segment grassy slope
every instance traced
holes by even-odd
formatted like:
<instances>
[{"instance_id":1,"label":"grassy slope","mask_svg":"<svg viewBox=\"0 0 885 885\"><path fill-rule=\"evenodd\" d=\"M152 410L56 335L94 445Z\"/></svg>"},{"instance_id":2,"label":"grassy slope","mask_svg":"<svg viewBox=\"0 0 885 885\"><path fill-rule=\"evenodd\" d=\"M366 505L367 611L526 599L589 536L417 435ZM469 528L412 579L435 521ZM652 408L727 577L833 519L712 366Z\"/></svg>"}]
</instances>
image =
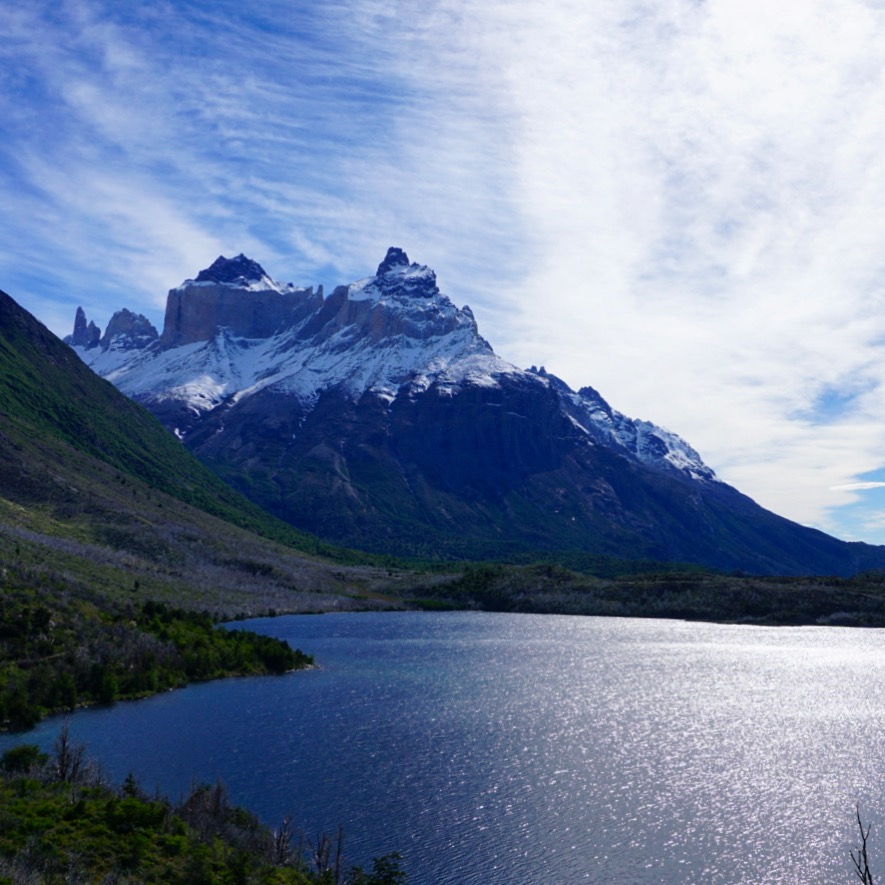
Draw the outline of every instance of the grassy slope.
<instances>
[{"instance_id":1,"label":"grassy slope","mask_svg":"<svg viewBox=\"0 0 885 885\"><path fill-rule=\"evenodd\" d=\"M356 560L355 556L269 517L264 511L244 499L191 456L149 414L87 368L71 350L4 293L0 293L0 430L23 430L17 444L27 450L27 440L62 442L119 470L122 474L141 480L149 486L239 526L304 550L340 560Z\"/></svg>"},{"instance_id":2,"label":"grassy slope","mask_svg":"<svg viewBox=\"0 0 885 885\"><path fill-rule=\"evenodd\" d=\"M137 587L141 595L228 613L339 607L338 597L369 596L391 583L392 575L375 560L326 544L275 519L240 496L191 456L152 416L90 371L69 348L6 295L0 292L0 556L14 557L26 566L61 573L100 592L116 595ZM305 594L324 594L322 601Z\"/></svg>"}]
</instances>

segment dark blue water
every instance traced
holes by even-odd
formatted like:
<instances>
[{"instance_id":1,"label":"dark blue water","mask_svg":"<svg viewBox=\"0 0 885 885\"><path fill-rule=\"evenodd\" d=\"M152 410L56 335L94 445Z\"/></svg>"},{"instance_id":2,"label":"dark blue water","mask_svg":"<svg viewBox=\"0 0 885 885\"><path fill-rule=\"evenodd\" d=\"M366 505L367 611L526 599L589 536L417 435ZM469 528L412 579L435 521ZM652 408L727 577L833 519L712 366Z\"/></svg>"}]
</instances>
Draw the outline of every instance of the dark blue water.
<instances>
[{"instance_id":1,"label":"dark blue water","mask_svg":"<svg viewBox=\"0 0 885 885\"><path fill-rule=\"evenodd\" d=\"M248 622L255 631L281 636L316 656L321 669L281 676L202 684L141 702L79 712L70 728L118 781L132 770L145 785L178 797L193 780L224 780L234 799L275 825L288 813L308 836L344 826L346 855L355 863L395 849L403 853L412 885L439 883L844 883L852 880L847 850L853 845L856 802L874 827L871 851L885 877L885 843L879 831L885 800L885 631L733 627L668 621L461 613L397 613L286 617ZM60 724L50 720L23 738L50 746Z\"/></svg>"}]
</instances>

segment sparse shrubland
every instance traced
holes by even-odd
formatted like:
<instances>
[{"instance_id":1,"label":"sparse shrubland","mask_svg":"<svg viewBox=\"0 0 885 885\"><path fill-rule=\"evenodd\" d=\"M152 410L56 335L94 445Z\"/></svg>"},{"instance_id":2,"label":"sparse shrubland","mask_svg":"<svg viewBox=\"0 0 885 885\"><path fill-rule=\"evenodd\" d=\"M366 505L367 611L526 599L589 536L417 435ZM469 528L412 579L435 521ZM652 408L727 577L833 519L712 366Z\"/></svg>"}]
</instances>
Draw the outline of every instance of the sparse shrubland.
<instances>
[{"instance_id":1,"label":"sparse shrubland","mask_svg":"<svg viewBox=\"0 0 885 885\"><path fill-rule=\"evenodd\" d=\"M807 624L861 626L885 626L885 573L869 572L850 578L824 577L781 577L730 575L696 571L627 574L602 578L547 563L528 566L489 564L467 566L459 578L414 590L415 603L428 608L451 607L501 611L636 617L654 617L762 624Z\"/></svg>"},{"instance_id":2,"label":"sparse shrubland","mask_svg":"<svg viewBox=\"0 0 885 885\"><path fill-rule=\"evenodd\" d=\"M0 565L17 562L41 576L59 573L89 590L114 598L130 595L135 587L139 596L221 613L259 614L269 611L304 611L371 607L373 598L411 576L384 567L324 561L295 548L263 538L179 501L70 449L57 453L67 470L63 478L44 468L38 495L29 495L0 475ZM358 606L348 602L354 594L365 597Z\"/></svg>"}]
</instances>

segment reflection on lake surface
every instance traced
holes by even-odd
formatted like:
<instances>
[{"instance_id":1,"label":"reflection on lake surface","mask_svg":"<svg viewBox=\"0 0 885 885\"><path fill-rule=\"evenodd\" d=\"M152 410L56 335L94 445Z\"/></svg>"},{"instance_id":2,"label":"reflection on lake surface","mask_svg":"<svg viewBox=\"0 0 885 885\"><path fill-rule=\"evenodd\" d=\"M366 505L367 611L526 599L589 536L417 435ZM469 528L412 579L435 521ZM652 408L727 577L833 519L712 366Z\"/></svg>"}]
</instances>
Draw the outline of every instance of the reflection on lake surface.
<instances>
[{"instance_id":1,"label":"reflection on lake surface","mask_svg":"<svg viewBox=\"0 0 885 885\"><path fill-rule=\"evenodd\" d=\"M177 797L195 779L226 782L234 799L275 825L289 812L308 836L344 826L346 854L355 863L398 849L413 885L444 883L846 883L853 879L847 850L855 843L854 805L874 824L870 847L874 866L885 877L885 840L880 823L885 802L885 631L826 628L755 628L649 620L465 613L396 613L282 617L248 622L251 629L284 638L315 656L321 669L278 677L208 683L141 702L78 712L70 728L118 781L133 770L145 786ZM60 726L55 719L16 739L50 745Z\"/></svg>"}]
</instances>

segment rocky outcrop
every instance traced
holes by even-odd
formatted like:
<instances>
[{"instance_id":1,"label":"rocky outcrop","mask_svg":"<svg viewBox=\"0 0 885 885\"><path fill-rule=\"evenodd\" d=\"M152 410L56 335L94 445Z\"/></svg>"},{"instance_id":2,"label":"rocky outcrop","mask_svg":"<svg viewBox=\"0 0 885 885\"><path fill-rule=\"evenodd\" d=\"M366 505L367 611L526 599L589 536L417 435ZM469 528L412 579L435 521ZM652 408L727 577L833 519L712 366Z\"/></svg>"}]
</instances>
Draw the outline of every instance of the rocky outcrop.
<instances>
[{"instance_id":1,"label":"rocky outcrop","mask_svg":"<svg viewBox=\"0 0 885 885\"><path fill-rule=\"evenodd\" d=\"M233 259L219 258L193 280L187 280L180 286L169 291L161 340L163 347L168 348L210 340L221 330L226 330L234 337L250 339L267 338L298 323L323 303L322 289L315 293L312 288L303 289L278 284L271 280L258 263L240 255Z\"/></svg>"},{"instance_id":2,"label":"rocky outcrop","mask_svg":"<svg viewBox=\"0 0 885 885\"><path fill-rule=\"evenodd\" d=\"M98 346L101 336L101 330L95 323L91 321L87 324L87 320L85 312L82 307L78 307L76 311L74 325L73 334L65 338L65 342L73 346L89 349Z\"/></svg>"},{"instance_id":3,"label":"rocky outcrop","mask_svg":"<svg viewBox=\"0 0 885 885\"><path fill-rule=\"evenodd\" d=\"M141 350L157 340L159 336L157 330L147 318L124 308L114 314L108 324L100 343L102 348L106 350L112 347L118 350Z\"/></svg>"}]
</instances>

